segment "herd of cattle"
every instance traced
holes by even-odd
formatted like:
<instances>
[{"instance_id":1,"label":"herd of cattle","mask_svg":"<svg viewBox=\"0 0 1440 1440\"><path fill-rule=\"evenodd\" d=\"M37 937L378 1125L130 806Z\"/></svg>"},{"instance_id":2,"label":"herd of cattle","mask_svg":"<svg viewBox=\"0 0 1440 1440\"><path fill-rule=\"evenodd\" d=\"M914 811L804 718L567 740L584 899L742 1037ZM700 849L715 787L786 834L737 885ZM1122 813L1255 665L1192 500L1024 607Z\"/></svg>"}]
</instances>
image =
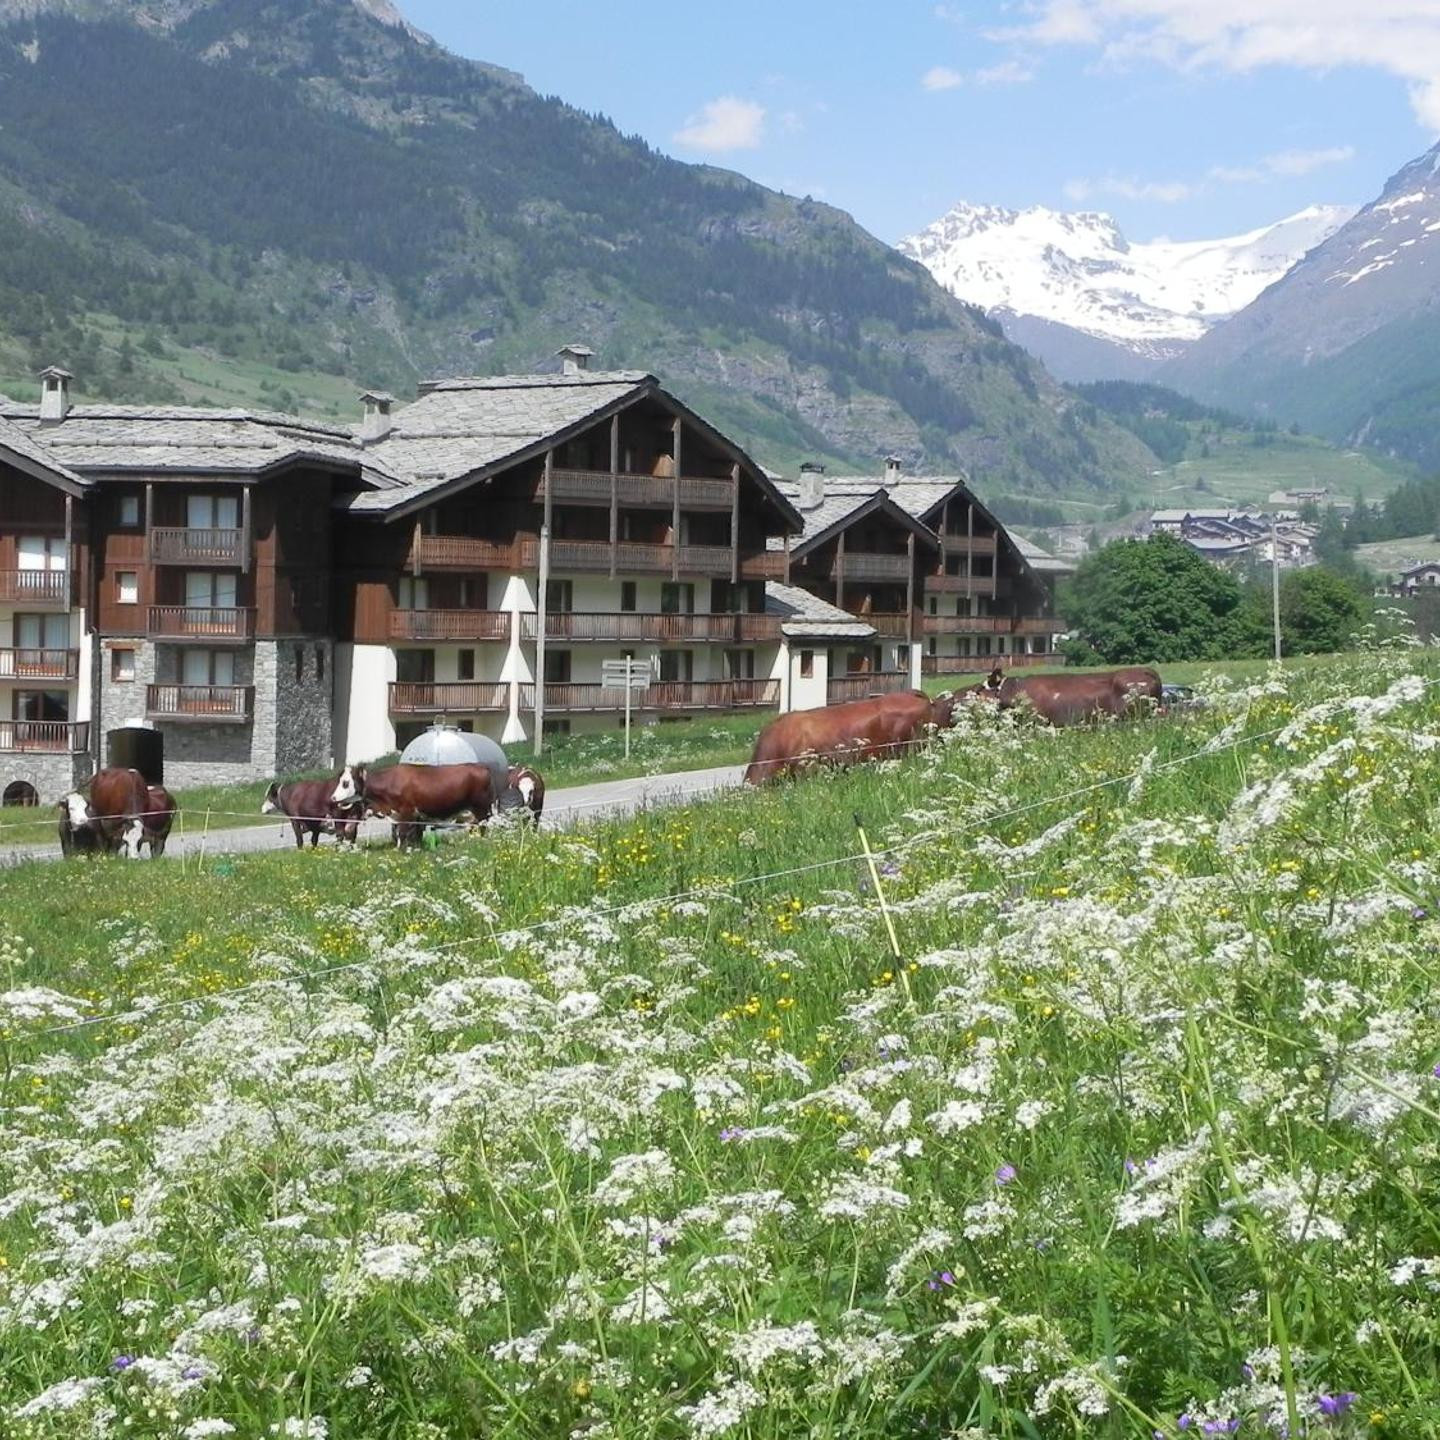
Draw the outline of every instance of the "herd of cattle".
<instances>
[{"instance_id":1,"label":"herd of cattle","mask_svg":"<svg viewBox=\"0 0 1440 1440\"><path fill-rule=\"evenodd\" d=\"M936 731L950 728L964 704L990 704L1002 710L1026 707L1042 722L1059 727L1130 715L1160 707L1165 692L1158 673L1144 666L1097 673L1065 673L1010 677L998 666L983 683L932 698L918 691L905 691L781 716L762 730L743 780L757 786L821 766L895 757L926 742ZM545 782L538 772L526 766L492 768L482 764L421 765L401 763L377 769L353 763L331 778L270 785L260 811L289 819L298 849L308 836L314 849L323 833L354 845L366 816L388 817L398 846L415 845L431 825L467 822L483 828L496 810L524 809L537 827L544 808ZM137 770L106 768L60 803L59 835L62 854L162 855L179 806L163 786L149 785Z\"/></svg>"}]
</instances>

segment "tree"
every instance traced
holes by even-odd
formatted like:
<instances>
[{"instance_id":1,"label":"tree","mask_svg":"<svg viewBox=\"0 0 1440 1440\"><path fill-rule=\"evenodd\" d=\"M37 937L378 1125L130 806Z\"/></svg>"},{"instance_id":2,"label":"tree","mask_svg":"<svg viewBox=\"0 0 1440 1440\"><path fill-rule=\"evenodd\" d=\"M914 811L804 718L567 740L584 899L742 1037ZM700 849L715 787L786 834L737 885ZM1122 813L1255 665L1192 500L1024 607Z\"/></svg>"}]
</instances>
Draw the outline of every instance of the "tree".
<instances>
[{"instance_id":1,"label":"tree","mask_svg":"<svg viewBox=\"0 0 1440 1440\"><path fill-rule=\"evenodd\" d=\"M1241 586L1232 575L1209 564L1181 540L1160 532L1145 540L1118 540L1085 559L1060 597L1060 611L1079 637L1068 653L1115 664L1228 658L1264 652L1265 636L1243 603Z\"/></svg>"},{"instance_id":2,"label":"tree","mask_svg":"<svg viewBox=\"0 0 1440 1440\"><path fill-rule=\"evenodd\" d=\"M1355 633L1364 622L1369 608L1368 599L1353 582L1323 567L1308 567L1286 573L1281 582L1281 625L1283 650L1288 654L1330 653L1348 648Z\"/></svg>"},{"instance_id":3,"label":"tree","mask_svg":"<svg viewBox=\"0 0 1440 1440\"><path fill-rule=\"evenodd\" d=\"M1313 551L1319 559L1338 559L1346 552L1347 544L1344 522L1338 510L1333 506L1327 506L1323 512L1319 528L1313 542Z\"/></svg>"}]
</instances>

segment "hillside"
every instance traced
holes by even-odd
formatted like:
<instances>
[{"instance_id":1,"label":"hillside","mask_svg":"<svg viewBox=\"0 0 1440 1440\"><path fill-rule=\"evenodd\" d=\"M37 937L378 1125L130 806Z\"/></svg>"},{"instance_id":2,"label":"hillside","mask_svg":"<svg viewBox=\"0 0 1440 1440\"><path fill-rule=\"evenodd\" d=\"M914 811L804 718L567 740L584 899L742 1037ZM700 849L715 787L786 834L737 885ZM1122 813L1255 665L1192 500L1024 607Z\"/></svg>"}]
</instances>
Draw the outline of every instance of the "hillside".
<instances>
[{"instance_id":1,"label":"hillside","mask_svg":"<svg viewBox=\"0 0 1440 1440\"><path fill-rule=\"evenodd\" d=\"M1082 400L1131 430L1162 462L1130 498L1141 508L1264 502L1273 491L1300 488L1328 488L1335 497L1347 500L1360 493L1374 503L1414 478L1414 468L1366 450L1338 447L1318 437L1279 429L1274 423L1202 404L1158 385L1112 381L1076 386Z\"/></svg>"},{"instance_id":2,"label":"hillside","mask_svg":"<svg viewBox=\"0 0 1440 1440\"><path fill-rule=\"evenodd\" d=\"M1106 491L1143 473L1151 458L1123 430L1076 416L1073 399L982 315L947 296L920 266L897 255L834 208L777 194L727 171L675 162L595 117L534 93L515 74L448 55L376 0L147 0L0 0L0 387L21 395L36 364L63 360L88 391L120 398L260 399L333 411L361 383L404 390L426 374L532 368L566 340L586 340L604 365L650 367L774 465L808 457L870 464L888 448L916 467L966 466L989 492Z\"/></svg>"},{"instance_id":3,"label":"hillside","mask_svg":"<svg viewBox=\"0 0 1440 1440\"><path fill-rule=\"evenodd\" d=\"M1246 410L1341 441L1404 457L1428 468L1440 466L1440 296L1440 145L1393 175L1381 195L1253 302L1159 372L1163 382L1208 401Z\"/></svg>"}]
</instances>

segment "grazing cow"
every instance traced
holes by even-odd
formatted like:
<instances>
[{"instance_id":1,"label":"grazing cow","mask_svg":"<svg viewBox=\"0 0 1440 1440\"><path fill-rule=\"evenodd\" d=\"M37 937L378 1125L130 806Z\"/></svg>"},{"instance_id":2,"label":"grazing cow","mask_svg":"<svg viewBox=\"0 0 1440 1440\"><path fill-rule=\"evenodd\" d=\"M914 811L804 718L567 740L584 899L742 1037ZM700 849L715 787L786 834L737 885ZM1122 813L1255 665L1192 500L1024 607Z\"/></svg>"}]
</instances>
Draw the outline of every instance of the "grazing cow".
<instances>
[{"instance_id":1,"label":"grazing cow","mask_svg":"<svg viewBox=\"0 0 1440 1440\"><path fill-rule=\"evenodd\" d=\"M310 837L312 849L317 847L321 833L335 834L338 842L347 842L353 845L357 842L362 807L356 802L344 807L335 804L332 797L341 777L330 779L294 782L289 784L271 783L260 809L263 814L281 814L290 819L297 849L303 849L306 834Z\"/></svg>"},{"instance_id":2,"label":"grazing cow","mask_svg":"<svg viewBox=\"0 0 1440 1440\"><path fill-rule=\"evenodd\" d=\"M1136 668L1096 673L1060 673L1008 678L992 698L1004 710L1027 701L1040 719L1056 727L1068 726L1107 717L1119 718L1133 713L1139 700L1147 698L1160 699L1160 681L1153 669Z\"/></svg>"},{"instance_id":3,"label":"grazing cow","mask_svg":"<svg viewBox=\"0 0 1440 1440\"><path fill-rule=\"evenodd\" d=\"M903 691L841 704L786 714L767 724L760 734L744 778L746 784L758 785L806 770L818 762L849 763L857 760L895 758L923 740L927 727L937 723L936 706L920 691ZM946 722L949 717L948 703L943 712Z\"/></svg>"},{"instance_id":4,"label":"grazing cow","mask_svg":"<svg viewBox=\"0 0 1440 1440\"><path fill-rule=\"evenodd\" d=\"M331 794L331 804L346 809L360 803L365 811L390 818L394 822L397 845L415 844L423 834L425 821L447 821L467 811L478 825L487 822L494 806L494 790L489 769L479 764L431 766L402 764L371 772L363 765L345 766Z\"/></svg>"},{"instance_id":5,"label":"grazing cow","mask_svg":"<svg viewBox=\"0 0 1440 1440\"><path fill-rule=\"evenodd\" d=\"M518 765L509 767L506 792L501 796L500 809L523 808L529 810L534 827L539 827L544 806L545 784L543 777L536 771L528 766Z\"/></svg>"},{"instance_id":6,"label":"grazing cow","mask_svg":"<svg viewBox=\"0 0 1440 1440\"><path fill-rule=\"evenodd\" d=\"M173 796L163 786L151 785L147 787L147 807L141 818L144 832L139 844L148 846L152 859L163 856L174 819L179 807Z\"/></svg>"},{"instance_id":7,"label":"grazing cow","mask_svg":"<svg viewBox=\"0 0 1440 1440\"><path fill-rule=\"evenodd\" d=\"M64 818L61 828L62 854L90 848L88 837L93 837L94 847L107 854L122 853L129 858L138 858L145 835L144 817L150 809L148 785L137 770L111 767L100 770L90 781L88 797L80 791L73 791L60 803Z\"/></svg>"}]
</instances>

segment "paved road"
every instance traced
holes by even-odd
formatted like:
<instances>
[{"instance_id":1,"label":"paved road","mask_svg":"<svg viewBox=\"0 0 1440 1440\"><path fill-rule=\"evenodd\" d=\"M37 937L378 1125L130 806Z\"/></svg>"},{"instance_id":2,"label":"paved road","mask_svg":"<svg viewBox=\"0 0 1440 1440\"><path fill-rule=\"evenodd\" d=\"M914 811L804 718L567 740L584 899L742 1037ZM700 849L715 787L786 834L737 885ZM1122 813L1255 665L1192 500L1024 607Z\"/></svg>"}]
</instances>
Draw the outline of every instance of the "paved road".
<instances>
[{"instance_id":1,"label":"paved road","mask_svg":"<svg viewBox=\"0 0 1440 1440\"><path fill-rule=\"evenodd\" d=\"M730 766L602 782L549 791L543 820L545 829L561 829L596 815L628 814L658 805L695 798L740 784L743 766ZM166 858L197 854L203 846L207 854L251 852L294 848L293 833L287 821L238 829L213 830L205 839L195 832L202 818L191 812L185 814L185 834L177 824L167 847ZM0 868L30 860L59 859L58 842L41 846L0 847ZM388 821L370 820L362 828L362 839L388 839Z\"/></svg>"}]
</instances>

